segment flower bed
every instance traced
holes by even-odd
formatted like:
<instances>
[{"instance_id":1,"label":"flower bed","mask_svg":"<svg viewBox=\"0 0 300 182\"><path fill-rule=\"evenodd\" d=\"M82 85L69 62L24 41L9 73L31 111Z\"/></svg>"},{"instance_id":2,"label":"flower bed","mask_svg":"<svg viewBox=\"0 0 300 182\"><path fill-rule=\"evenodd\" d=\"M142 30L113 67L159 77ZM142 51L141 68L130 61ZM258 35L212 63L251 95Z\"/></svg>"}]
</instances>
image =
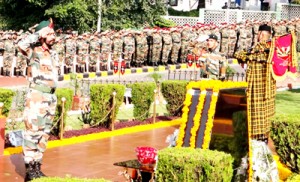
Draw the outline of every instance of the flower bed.
<instances>
[{"instance_id":1,"label":"flower bed","mask_svg":"<svg viewBox=\"0 0 300 182\"><path fill-rule=\"evenodd\" d=\"M54 148L60 146L70 145L78 143L82 143L88 141L96 140L105 138L127 134L131 133L144 131L159 128L177 125L181 124L181 119L175 119L178 117L169 117L161 116L156 118L156 123L150 124L152 121L152 117L144 121L120 122L115 125L116 130L112 131L106 128L102 127L95 128L91 128L79 130L68 131L64 134L65 138L59 141L57 137L51 136L51 141L48 142L47 148ZM22 151L22 147L7 147L4 151L4 155L9 155L23 152Z\"/></svg>"}]
</instances>

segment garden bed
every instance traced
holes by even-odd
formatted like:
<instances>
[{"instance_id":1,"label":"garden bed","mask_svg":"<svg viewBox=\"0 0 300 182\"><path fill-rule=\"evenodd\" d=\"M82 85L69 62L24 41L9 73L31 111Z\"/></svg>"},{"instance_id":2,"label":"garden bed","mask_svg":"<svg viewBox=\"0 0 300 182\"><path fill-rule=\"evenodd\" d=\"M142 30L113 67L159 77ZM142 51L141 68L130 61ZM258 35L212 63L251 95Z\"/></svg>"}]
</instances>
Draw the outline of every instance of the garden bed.
<instances>
[{"instance_id":1,"label":"garden bed","mask_svg":"<svg viewBox=\"0 0 300 182\"><path fill-rule=\"evenodd\" d=\"M99 133L107 131L112 131L108 128L103 126L98 126L94 127L77 130L73 130L65 131L63 137L64 135L64 139L69 138L85 135L96 133ZM152 124L153 118L149 118L143 121L136 120L123 122L117 122L114 127L116 130L119 129L131 127L135 126L142 125ZM178 118L180 117L172 116L157 116L155 121L157 122L166 121L170 121ZM11 147L15 147L13 146L12 146L8 138L8 135L6 135L5 140L5 148ZM58 136L50 135L49 141L58 140L59 140L59 137Z\"/></svg>"}]
</instances>

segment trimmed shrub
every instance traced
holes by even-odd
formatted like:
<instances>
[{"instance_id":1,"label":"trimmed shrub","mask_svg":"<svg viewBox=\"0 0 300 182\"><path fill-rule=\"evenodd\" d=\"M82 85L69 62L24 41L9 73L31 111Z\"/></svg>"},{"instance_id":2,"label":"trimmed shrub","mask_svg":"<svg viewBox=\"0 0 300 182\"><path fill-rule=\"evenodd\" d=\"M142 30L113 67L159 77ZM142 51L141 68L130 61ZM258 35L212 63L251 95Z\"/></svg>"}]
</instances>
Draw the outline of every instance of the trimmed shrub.
<instances>
[{"instance_id":1,"label":"trimmed shrub","mask_svg":"<svg viewBox=\"0 0 300 182\"><path fill-rule=\"evenodd\" d=\"M182 81L171 80L167 81L163 81L161 85L161 91L167 103L166 107L168 111L171 116L180 116L182 115L182 111L183 105L185 99L186 93L186 87L188 83L188 81Z\"/></svg>"},{"instance_id":2,"label":"trimmed shrub","mask_svg":"<svg viewBox=\"0 0 300 182\"><path fill-rule=\"evenodd\" d=\"M281 161L285 164L290 168L292 172L300 173L300 129L299 131L300 125L300 119L299 121L300 115L298 114L288 115L282 114L278 114L280 115L277 115L272 119L271 136L272 139L276 148L276 152L280 157Z\"/></svg>"},{"instance_id":3,"label":"trimmed shrub","mask_svg":"<svg viewBox=\"0 0 300 182\"><path fill-rule=\"evenodd\" d=\"M54 121L53 124L61 117L62 113L62 103L61 99L64 97L66 98L64 111L65 111L63 118L64 118L64 121L66 121L67 113L71 108L73 100L74 91L72 89L68 88L57 88L55 92L55 94L57 97L57 104ZM50 132L54 135L58 135L59 131L59 122L55 125L57 126L53 126L53 130Z\"/></svg>"},{"instance_id":4,"label":"trimmed shrub","mask_svg":"<svg viewBox=\"0 0 300 182\"><path fill-rule=\"evenodd\" d=\"M196 149L188 148L185 147L181 148L168 148L158 151L158 160L156 174L156 181L161 182L196 182L194 181L212 182L221 181L226 182L230 182L232 178L233 174L233 170L232 165L233 159L230 154L228 154L221 152L208 150Z\"/></svg>"},{"instance_id":5,"label":"trimmed shrub","mask_svg":"<svg viewBox=\"0 0 300 182\"><path fill-rule=\"evenodd\" d=\"M159 27L168 27L168 28L176 26L176 23L174 21L165 19L165 18L159 16L159 17L156 18L154 22L155 25Z\"/></svg>"},{"instance_id":6,"label":"trimmed shrub","mask_svg":"<svg viewBox=\"0 0 300 182\"><path fill-rule=\"evenodd\" d=\"M154 91L156 88L156 86L154 82L141 82L139 83L129 84L128 87L132 88L132 95L131 100L132 98L132 103L134 104L134 108L133 113L135 119L140 120L144 120L148 118L149 118L149 110L152 102L154 102Z\"/></svg>"},{"instance_id":7,"label":"trimmed shrub","mask_svg":"<svg viewBox=\"0 0 300 182\"><path fill-rule=\"evenodd\" d=\"M242 158L245 157L248 152L248 137L247 118L247 112L245 111L237 111L239 112L234 112L233 115L232 119L233 123L234 136L233 140L232 151L234 153L230 153L234 156L235 159L235 161L234 165L236 166L240 165L241 161Z\"/></svg>"},{"instance_id":8,"label":"trimmed shrub","mask_svg":"<svg viewBox=\"0 0 300 182\"><path fill-rule=\"evenodd\" d=\"M290 176L286 181L287 182L299 182L300 180L300 174L294 174Z\"/></svg>"},{"instance_id":9,"label":"trimmed shrub","mask_svg":"<svg viewBox=\"0 0 300 182\"><path fill-rule=\"evenodd\" d=\"M13 98L15 96L15 92L9 89L0 88L0 103L1 101L4 105L2 109L2 114L7 117L9 113L9 109L10 110Z\"/></svg>"},{"instance_id":10,"label":"trimmed shrub","mask_svg":"<svg viewBox=\"0 0 300 182\"><path fill-rule=\"evenodd\" d=\"M120 107L124 99L125 87L124 85L116 84L94 84L90 86L91 114L91 120L92 120L91 124L94 125L104 125L107 127L109 127L111 123L112 119L116 119L117 114ZM111 118L111 111L113 103L113 94L114 90L116 93L116 98L115 96L116 101L115 110L115 118Z\"/></svg>"}]
</instances>

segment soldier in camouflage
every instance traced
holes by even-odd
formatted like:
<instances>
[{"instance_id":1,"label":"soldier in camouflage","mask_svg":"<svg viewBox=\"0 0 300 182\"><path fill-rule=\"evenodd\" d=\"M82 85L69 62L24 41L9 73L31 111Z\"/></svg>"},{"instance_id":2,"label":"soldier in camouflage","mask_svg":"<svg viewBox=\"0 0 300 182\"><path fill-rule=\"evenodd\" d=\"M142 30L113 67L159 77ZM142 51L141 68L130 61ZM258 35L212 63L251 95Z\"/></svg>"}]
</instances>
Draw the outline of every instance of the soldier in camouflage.
<instances>
[{"instance_id":1,"label":"soldier in camouflage","mask_svg":"<svg viewBox=\"0 0 300 182\"><path fill-rule=\"evenodd\" d=\"M186 62L186 58L188 53L188 46L189 46L191 30L189 25L185 24L181 32L181 46L180 61L181 63L185 63Z\"/></svg>"},{"instance_id":2,"label":"soldier in camouflage","mask_svg":"<svg viewBox=\"0 0 300 182\"><path fill-rule=\"evenodd\" d=\"M297 47L296 45L297 49L297 52L300 52L300 19L296 19L296 26L295 27L297 39ZM300 58L300 56L297 57Z\"/></svg>"},{"instance_id":3,"label":"soldier in camouflage","mask_svg":"<svg viewBox=\"0 0 300 182\"><path fill-rule=\"evenodd\" d=\"M61 35L59 39L58 39L53 47L53 48L56 52L58 57L57 59L59 60L59 63L58 63L61 68L62 69L65 64L64 62L65 60L65 43L63 35L62 37ZM58 70L59 75L62 74L60 70Z\"/></svg>"},{"instance_id":4,"label":"soldier in camouflage","mask_svg":"<svg viewBox=\"0 0 300 182\"><path fill-rule=\"evenodd\" d=\"M14 40L12 38L12 32L10 31L8 32L7 32L4 38L4 46L3 63L3 72L5 76L13 75L13 73L11 73L12 68L14 59L15 57L16 52L15 47Z\"/></svg>"},{"instance_id":5,"label":"soldier in camouflage","mask_svg":"<svg viewBox=\"0 0 300 182\"><path fill-rule=\"evenodd\" d=\"M172 44L173 42L172 46L171 55L171 60L173 64L177 64L178 60L179 52L181 45L181 33L179 29L177 28L172 28L171 30Z\"/></svg>"},{"instance_id":6,"label":"soldier in camouflage","mask_svg":"<svg viewBox=\"0 0 300 182\"><path fill-rule=\"evenodd\" d=\"M76 51L76 44L75 35L68 35L66 36L65 45L65 60L66 72L64 73L70 73L72 69L75 59ZM73 70L75 74L75 72L77 70Z\"/></svg>"},{"instance_id":7,"label":"soldier in camouflage","mask_svg":"<svg viewBox=\"0 0 300 182\"><path fill-rule=\"evenodd\" d=\"M218 44L218 38L216 35L212 34L208 36L207 43L207 47L208 53L203 56L207 58L203 64L205 65L204 68L206 71L207 77L211 79L221 79L221 80L225 78L225 59L224 57L220 55L219 51L217 50Z\"/></svg>"},{"instance_id":8,"label":"soldier in camouflage","mask_svg":"<svg viewBox=\"0 0 300 182\"><path fill-rule=\"evenodd\" d=\"M112 40L113 44L113 61L119 61L119 58L122 57L123 49L123 40L121 36L121 32L116 32L113 36Z\"/></svg>"},{"instance_id":9,"label":"soldier in camouflage","mask_svg":"<svg viewBox=\"0 0 300 182\"><path fill-rule=\"evenodd\" d=\"M100 63L100 67L101 71L107 70L108 68L107 62L112 49L112 42L109 35L108 36L109 31L107 30L101 33L100 42L101 49L100 52L101 50Z\"/></svg>"},{"instance_id":10,"label":"soldier in camouflage","mask_svg":"<svg viewBox=\"0 0 300 182\"><path fill-rule=\"evenodd\" d=\"M135 38L136 40L136 58L137 66L140 67L141 67L144 62L146 59L147 53L146 51L148 50L147 39L145 33L141 31L137 31L136 34Z\"/></svg>"},{"instance_id":11,"label":"soldier in camouflage","mask_svg":"<svg viewBox=\"0 0 300 182\"><path fill-rule=\"evenodd\" d=\"M229 37L228 46L227 44L228 48L228 52L227 56L229 57L233 57L234 54L236 49L237 37L237 32L235 24L231 24L229 27L229 32L228 30Z\"/></svg>"},{"instance_id":12,"label":"soldier in camouflage","mask_svg":"<svg viewBox=\"0 0 300 182\"><path fill-rule=\"evenodd\" d=\"M27 60L25 56L20 52L18 51L17 46L16 47L15 45L16 51L16 76L25 76L25 70L27 66ZM15 43L13 44L17 45L20 40L21 40L20 37L21 32L17 33L15 33L13 37L13 38L15 41Z\"/></svg>"},{"instance_id":13,"label":"soldier in camouflage","mask_svg":"<svg viewBox=\"0 0 300 182\"><path fill-rule=\"evenodd\" d=\"M221 27L221 52L226 55L228 54L229 50L228 51L229 37L229 29L227 24L225 23L223 23Z\"/></svg>"},{"instance_id":14,"label":"soldier in camouflage","mask_svg":"<svg viewBox=\"0 0 300 182\"><path fill-rule=\"evenodd\" d=\"M89 41L83 36L87 34L82 35L78 36L77 43L77 61L79 72L84 73L86 69L85 68L89 58L89 48L90 44Z\"/></svg>"},{"instance_id":15,"label":"soldier in camouflage","mask_svg":"<svg viewBox=\"0 0 300 182\"><path fill-rule=\"evenodd\" d=\"M128 30L124 35L125 36L124 39L124 59L126 62L126 67L129 68L130 68L131 64L133 64L133 55L135 51L135 40L132 32L130 31L132 30Z\"/></svg>"},{"instance_id":16,"label":"soldier in camouflage","mask_svg":"<svg viewBox=\"0 0 300 182\"><path fill-rule=\"evenodd\" d=\"M94 35L90 37L90 41L88 42L90 42L89 51L89 71L93 71L95 72L99 70L96 70L97 68L97 63L101 62L100 61L100 45L98 36Z\"/></svg>"},{"instance_id":17,"label":"soldier in camouflage","mask_svg":"<svg viewBox=\"0 0 300 182\"><path fill-rule=\"evenodd\" d=\"M30 74L28 78L29 84L29 89L26 98L24 113L25 128L23 142L23 152L26 171L25 181L29 181L46 175L41 172L41 164L44 152L45 152L50 131L55 114L57 102L57 98L54 93L57 85L57 66L58 60L55 59L55 54L51 48L55 41L55 33L53 29L54 26L51 20L49 21L42 21L35 29L35 33L28 36L19 42L18 47L20 51L29 59L30 57Z\"/></svg>"},{"instance_id":18,"label":"soldier in camouflage","mask_svg":"<svg viewBox=\"0 0 300 182\"><path fill-rule=\"evenodd\" d=\"M163 30L162 33L163 44L162 55L162 64L167 65L169 57L172 47L172 36L170 34L169 30Z\"/></svg>"},{"instance_id":19,"label":"soldier in camouflage","mask_svg":"<svg viewBox=\"0 0 300 182\"><path fill-rule=\"evenodd\" d=\"M152 54L152 64L155 66L157 66L159 61L160 61L162 48L162 36L160 34L160 30L156 30L155 32L154 30L152 37L153 37Z\"/></svg>"}]
</instances>

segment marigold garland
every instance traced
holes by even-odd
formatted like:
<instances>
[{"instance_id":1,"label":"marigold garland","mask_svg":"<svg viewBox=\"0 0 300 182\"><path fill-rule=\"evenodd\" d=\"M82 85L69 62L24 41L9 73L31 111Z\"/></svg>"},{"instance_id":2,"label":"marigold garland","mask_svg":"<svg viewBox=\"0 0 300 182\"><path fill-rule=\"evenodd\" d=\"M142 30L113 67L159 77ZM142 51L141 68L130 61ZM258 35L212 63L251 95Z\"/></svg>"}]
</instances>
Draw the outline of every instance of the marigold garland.
<instances>
[{"instance_id":1,"label":"marigold garland","mask_svg":"<svg viewBox=\"0 0 300 182\"><path fill-rule=\"evenodd\" d=\"M111 137L116 136L133 133L145 131L153 129L167 127L171 126L180 125L182 121L181 118L180 119L176 119L171 121L165 121L159 122L152 124L135 126L127 128L117 129L119 130L109 131L103 132L90 134L76 137L69 138L61 140L49 141L48 144L47 148L53 148L75 144L81 143L89 141L97 140ZM5 149L3 155L10 155L15 154L22 153L22 147L11 147Z\"/></svg>"},{"instance_id":2,"label":"marigold garland","mask_svg":"<svg viewBox=\"0 0 300 182\"><path fill-rule=\"evenodd\" d=\"M205 136L203 145L201 146L208 148L210 140L210 133L213 126L214 114L215 114L216 104L218 97L218 93L220 89L247 87L247 82L239 82L227 81L223 82L218 80L202 80L200 81L193 81L188 84L186 88L187 90L186 98L185 98L182 117L182 122L179 131L179 135L177 141L177 147L182 147L185 134L186 125L188 120L189 108L192 102L191 100L193 95L189 92L191 92L193 88L198 89L200 88L201 91L209 89L213 89L213 93L211 103L208 114L208 120L206 124ZM205 96L201 94L199 98L199 104L198 102L196 113L193 119L194 123L193 127L191 130L190 147L195 148L196 138L196 133L199 128L200 124L199 122L200 120L205 100ZM199 105L202 104L201 106Z\"/></svg>"},{"instance_id":3,"label":"marigold garland","mask_svg":"<svg viewBox=\"0 0 300 182\"><path fill-rule=\"evenodd\" d=\"M176 143L177 141L177 147L182 147L183 143L183 141L185 134L185 130L188 118L189 108L190 104L191 106L192 100L191 102L192 96L189 92L189 88L186 94L186 97L184 102L184 106L182 110L183 111L182 116L182 122L179 129L179 133Z\"/></svg>"},{"instance_id":4,"label":"marigold garland","mask_svg":"<svg viewBox=\"0 0 300 182\"><path fill-rule=\"evenodd\" d=\"M191 130L190 146L191 148L195 148L196 142L196 137L198 129L199 129L201 116L202 116L202 112L204 104L207 91L205 90L201 90L200 96L199 97L199 101L197 107L197 109L195 115L193 119L194 123L194 125Z\"/></svg>"}]
</instances>

